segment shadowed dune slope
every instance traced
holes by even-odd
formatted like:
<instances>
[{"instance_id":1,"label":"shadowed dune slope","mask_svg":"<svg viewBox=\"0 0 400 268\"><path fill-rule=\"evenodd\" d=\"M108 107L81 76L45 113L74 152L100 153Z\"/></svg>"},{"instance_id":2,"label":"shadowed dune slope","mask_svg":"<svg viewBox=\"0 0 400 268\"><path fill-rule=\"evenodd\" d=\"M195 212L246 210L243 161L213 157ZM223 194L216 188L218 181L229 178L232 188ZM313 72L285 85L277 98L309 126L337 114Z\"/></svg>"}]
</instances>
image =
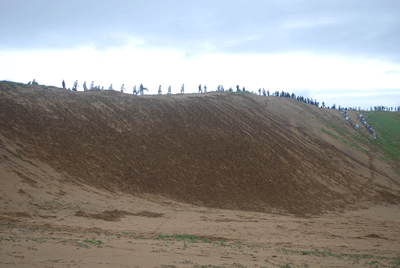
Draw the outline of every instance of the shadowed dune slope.
<instances>
[{"instance_id":1,"label":"shadowed dune slope","mask_svg":"<svg viewBox=\"0 0 400 268\"><path fill-rule=\"evenodd\" d=\"M117 190L136 195L159 195L182 202L209 207L298 214L303 215L318 214L330 210L339 210L358 207L377 202L396 203L400 201L399 175L391 171L392 167L378 158L376 145L368 145L369 140L360 136L367 142L358 144L355 148L334 138L321 130L329 125L340 126L343 131L357 135L351 125L346 125L339 111L318 108L289 99L274 97L247 96L237 93L218 93L160 96L134 96L112 91L73 92L52 87L30 86L7 82L0 82L0 119L1 139L14 144L19 149L13 154L39 160L72 177L79 183L84 183L113 191ZM0 141L0 153L7 148ZM358 115L351 112L353 119Z\"/></svg>"}]
</instances>

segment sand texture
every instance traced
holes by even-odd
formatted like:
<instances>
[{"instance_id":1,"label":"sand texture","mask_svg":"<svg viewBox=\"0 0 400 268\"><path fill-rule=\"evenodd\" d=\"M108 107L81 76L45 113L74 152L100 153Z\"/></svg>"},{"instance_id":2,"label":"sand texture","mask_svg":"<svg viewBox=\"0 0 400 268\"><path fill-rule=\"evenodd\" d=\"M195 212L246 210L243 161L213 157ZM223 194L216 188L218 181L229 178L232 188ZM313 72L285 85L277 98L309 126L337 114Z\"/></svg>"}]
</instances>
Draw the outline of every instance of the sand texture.
<instances>
[{"instance_id":1,"label":"sand texture","mask_svg":"<svg viewBox=\"0 0 400 268\"><path fill-rule=\"evenodd\" d=\"M0 82L0 267L213 267L335 267L400 267L400 175L394 171L400 163L384 160L376 144L359 143L356 148L334 138L321 129L333 126L353 135L364 134L365 128L357 133L351 123L347 125L339 111L319 108L290 99L222 92L161 96L134 96L112 91L73 92L57 88ZM356 118L359 113L349 110L350 118Z\"/></svg>"}]
</instances>

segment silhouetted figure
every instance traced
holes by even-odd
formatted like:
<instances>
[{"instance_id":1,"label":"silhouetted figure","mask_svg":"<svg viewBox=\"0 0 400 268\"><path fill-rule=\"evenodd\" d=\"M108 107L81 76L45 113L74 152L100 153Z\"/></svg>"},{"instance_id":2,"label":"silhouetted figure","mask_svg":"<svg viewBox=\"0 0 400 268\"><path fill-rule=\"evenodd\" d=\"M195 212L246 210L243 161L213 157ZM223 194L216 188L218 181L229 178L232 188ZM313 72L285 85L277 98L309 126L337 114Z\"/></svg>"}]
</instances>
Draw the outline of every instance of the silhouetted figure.
<instances>
[{"instance_id":1,"label":"silhouetted figure","mask_svg":"<svg viewBox=\"0 0 400 268\"><path fill-rule=\"evenodd\" d=\"M124 84L122 84L120 91L121 89L121 93L123 93L125 91Z\"/></svg>"},{"instance_id":2,"label":"silhouetted figure","mask_svg":"<svg viewBox=\"0 0 400 268\"><path fill-rule=\"evenodd\" d=\"M184 94L184 83L181 88L181 93Z\"/></svg>"},{"instance_id":3,"label":"silhouetted figure","mask_svg":"<svg viewBox=\"0 0 400 268\"><path fill-rule=\"evenodd\" d=\"M86 81L84 81L83 86L84 91L87 91L88 90L86 85ZM92 88L91 87L91 89L92 89Z\"/></svg>"},{"instance_id":4,"label":"silhouetted figure","mask_svg":"<svg viewBox=\"0 0 400 268\"><path fill-rule=\"evenodd\" d=\"M261 88L259 88L258 93L259 91L259 95L261 95Z\"/></svg>"},{"instance_id":5,"label":"silhouetted figure","mask_svg":"<svg viewBox=\"0 0 400 268\"><path fill-rule=\"evenodd\" d=\"M90 89L93 89L94 87L94 81L92 81L90 87Z\"/></svg>"},{"instance_id":6,"label":"silhouetted figure","mask_svg":"<svg viewBox=\"0 0 400 268\"><path fill-rule=\"evenodd\" d=\"M62 80L62 88L65 89L65 82L66 81Z\"/></svg>"},{"instance_id":7,"label":"silhouetted figure","mask_svg":"<svg viewBox=\"0 0 400 268\"><path fill-rule=\"evenodd\" d=\"M78 81L77 79L74 83L74 85L72 89L73 91L77 91L78 86L79 87Z\"/></svg>"},{"instance_id":8,"label":"silhouetted figure","mask_svg":"<svg viewBox=\"0 0 400 268\"><path fill-rule=\"evenodd\" d=\"M158 94L162 94L161 85L159 85Z\"/></svg>"},{"instance_id":9,"label":"silhouetted figure","mask_svg":"<svg viewBox=\"0 0 400 268\"><path fill-rule=\"evenodd\" d=\"M109 90L113 90L113 88L112 83L109 87Z\"/></svg>"},{"instance_id":10,"label":"silhouetted figure","mask_svg":"<svg viewBox=\"0 0 400 268\"><path fill-rule=\"evenodd\" d=\"M204 93L207 93L207 86L204 86Z\"/></svg>"},{"instance_id":11,"label":"silhouetted figure","mask_svg":"<svg viewBox=\"0 0 400 268\"><path fill-rule=\"evenodd\" d=\"M137 95L136 84L133 88L133 95Z\"/></svg>"},{"instance_id":12,"label":"silhouetted figure","mask_svg":"<svg viewBox=\"0 0 400 268\"><path fill-rule=\"evenodd\" d=\"M171 84L168 88L168 90L167 94L171 94Z\"/></svg>"},{"instance_id":13,"label":"silhouetted figure","mask_svg":"<svg viewBox=\"0 0 400 268\"><path fill-rule=\"evenodd\" d=\"M236 86L237 92L241 91L240 90L239 85Z\"/></svg>"},{"instance_id":14,"label":"silhouetted figure","mask_svg":"<svg viewBox=\"0 0 400 268\"><path fill-rule=\"evenodd\" d=\"M267 90L267 94L269 97L270 93L269 90Z\"/></svg>"},{"instance_id":15,"label":"silhouetted figure","mask_svg":"<svg viewBox=\"0 0 400 268\"><path fill-rule=\"evenodd\" d=\"M140 95L143 95L144 94L144 90L148 91L149 90L145 87L143 87L142 83L140 86L140 93L139 91Z\"/></svg>"},{"instance_id":16,"label":"silhouetted figure","mask_svg":"<svg viewBox=\"0 0 400 268\"><path fill-rule=\"evenodd\" d=\"M202 91L201 84L200 84L198 89L198 93L202 93Z\"/></svg>"}]
</instances>

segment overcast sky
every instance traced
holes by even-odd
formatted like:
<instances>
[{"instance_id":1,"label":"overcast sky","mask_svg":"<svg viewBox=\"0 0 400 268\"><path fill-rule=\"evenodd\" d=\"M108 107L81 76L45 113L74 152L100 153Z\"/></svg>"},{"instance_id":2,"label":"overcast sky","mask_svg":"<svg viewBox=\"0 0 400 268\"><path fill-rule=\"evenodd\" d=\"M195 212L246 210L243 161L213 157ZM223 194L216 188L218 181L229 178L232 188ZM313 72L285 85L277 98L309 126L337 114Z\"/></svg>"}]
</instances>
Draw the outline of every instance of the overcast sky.
<instances>
[{"instance_id":1,"label":"overcast sky","mask_svg":"<svg viewBox=\"0 0 400 268\"><path fill-rule=\"evenodd\" d=\"M187 93L196 92L199 84L207 85L208 90L215 90L220 83L226 88L239 86L255 92L260 88L289 92L323 101L328 105L357 106L364 108L377 105L400 106L400 0L358 1L300 1L234 0L204 1L164 0L153 1L51 0L1 0L0 8L0 79L26 83L34 78L41 84L60 86L63 78L69 88L77 78L81 89L83 81L108 88L111 82L117 90L124 83L128 93L132 93L132 87L141 83L150 89L149 94L155 94L160 84L164 93L171 84L173 93L178 93L183 82Z\"/></svg>"}]
</instances>

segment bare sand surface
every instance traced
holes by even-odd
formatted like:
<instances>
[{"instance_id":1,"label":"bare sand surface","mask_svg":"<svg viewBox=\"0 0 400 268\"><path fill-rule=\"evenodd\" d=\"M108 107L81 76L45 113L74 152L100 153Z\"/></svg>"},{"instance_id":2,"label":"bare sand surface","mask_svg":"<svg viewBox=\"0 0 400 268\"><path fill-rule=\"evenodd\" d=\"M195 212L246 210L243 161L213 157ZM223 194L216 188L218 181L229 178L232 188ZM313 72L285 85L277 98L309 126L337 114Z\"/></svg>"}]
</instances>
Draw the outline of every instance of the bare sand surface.
<instances>
[{"instance_id":1,"label":"bare sand surface","mask_svg":"<svg viewBox=\"0 0 400 268\"><path fill-rule=\"evenodd\" d=\"M0 83L0 267L386 267L400 267L400 176L393 171L398 163L384 162L375 144L359 143L359 150L340 142L320 129L332 126L349 133L356 131L340 117L340 112L317 108L288 99L213 93L202 96L191 95L134 97L112 92L72 92L38 86L6 86ZM359 135L367 136L362 128ZM353 110L351 115L354 119L357 115Z\"/></svg>"},{"instance_id":2,"label":"bare sand surface","mask_svg":"<svg viewBox=\"0 0 400 268\"><path fill-rule=\"evenodd\" d=\"M121 193L111 194L88 186L78 187L69 183L53 183L44 185L42 190L63 194L58 196L50 194L42 196L16 178L2 180L1 195L10 197L14 201L8 203L2 213L0 225L0 263L2 267L191 267L246 267L278 267L286 265L294 267L373 267L377 265L399 266L400 230L400 207L393 205L373 206L367 209L342 213L330 213L319 216L304 218L286 215L207 208L180 203L157 197L138 198ZM30 210L23 210L20 204L29 204Z\"/></svg>"},{"instance_id":3,"label":"bare sand surface","mask_svg":"<svg viewBox=\"0 0 400 268\"><path fill-rule=\"evenodd\" d=\"M313 217L300 217L265 213L206 208L175 202L155 196L148 196L144 198L133 197L122 193L110 193L87 186L78 187L68 182L61 183L55 180L51 182L37 182L41 191L30 186L17 177L8 175L3 169L1 185L1 196L10 198L11 202L3 198L0 233L0 263L2 267L161 267L206 267L211 264L220 267L276 267L289 264L294 267L357 267L399 264L400 232L400 207L395 205L373 206L367 209L340 213L336 212ZM41 166L46 173L58 176L49 167Z\"/></svg>"}]
</instances>

